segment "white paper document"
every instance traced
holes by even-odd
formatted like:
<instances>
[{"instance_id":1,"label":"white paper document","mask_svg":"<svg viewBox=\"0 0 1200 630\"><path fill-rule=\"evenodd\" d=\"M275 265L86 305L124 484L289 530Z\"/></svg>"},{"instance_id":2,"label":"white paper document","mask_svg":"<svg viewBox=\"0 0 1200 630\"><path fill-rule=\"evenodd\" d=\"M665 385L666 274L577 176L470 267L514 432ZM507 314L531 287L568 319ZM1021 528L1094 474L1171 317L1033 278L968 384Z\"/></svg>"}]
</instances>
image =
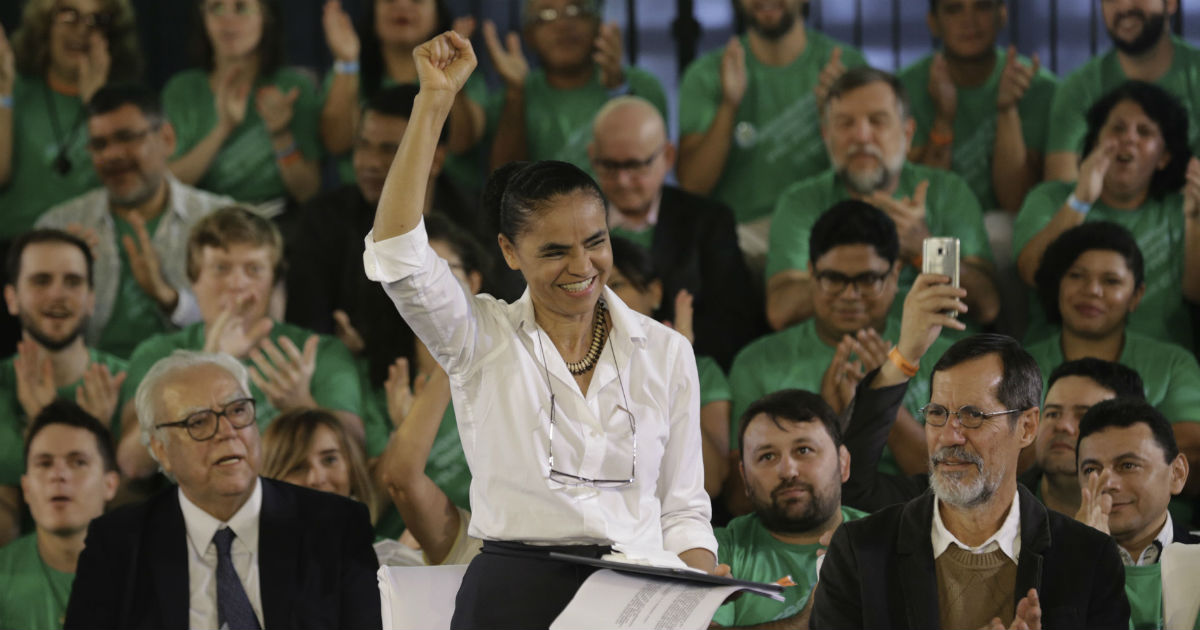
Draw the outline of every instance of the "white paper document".
<instances>
[{"instance_id":1,"label":"white paper document","mask_svg":"<svg viewBox=\"0 0 1200 630\"><path fill-rule=\"evenodd\" d=\"M729 596L740 590L751 590L738 586L705 585L700 583L655 577L644 577L602 569L592 574L584 583L568 606L550 626L551 630L656 629L661 630L706 629L717 609ZM782 595L771 593L767 595L782 601Z\"/></svg>"},{"instance_id":2,"label":"white paper document","mask_svg":"<svg viewBox=\"0 0 1200 630\"><path fill-rule=\"evenodd\" d=\"M468 565L457 565L410 567L384 566L379 569L378 576L381 599L383 629L388 630L448 630L455 608L456 597L464 574Z\"/></svg>"}]
</instances>

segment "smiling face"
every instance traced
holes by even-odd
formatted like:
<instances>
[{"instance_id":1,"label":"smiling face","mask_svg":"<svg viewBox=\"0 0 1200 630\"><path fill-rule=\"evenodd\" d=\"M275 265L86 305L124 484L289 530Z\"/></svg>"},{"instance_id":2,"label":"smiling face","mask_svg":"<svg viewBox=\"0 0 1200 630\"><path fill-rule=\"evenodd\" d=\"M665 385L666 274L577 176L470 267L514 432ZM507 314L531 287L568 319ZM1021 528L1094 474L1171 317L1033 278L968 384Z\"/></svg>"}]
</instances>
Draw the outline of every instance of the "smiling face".
<instances>
[{"instance_id":1,"label":"smiling face","mask_svg":"<svg viewBox=\"0 0 1200 630\"><path fill-rule=\"evenodd\" d=\"M87 25L89 21L97 20L104 21L109 19L104 4L98 0L58 0L52 13L49 35L49 59L52 72L61 77L77 76L81 63L89 56L93 29Z\"/></svg>"},{"instance_id":2,"label":"smiling face","mask_svg":"<svg viewBox=\"0 0 1200 630\"><path fill-rule=\"evenodd\" d=\"M904 118L903 109L891 87L883 81L875 81L844 93L841 97L829 100L822 132L833 168L852 191L859 195L867 195L878 190L885 190L894 184L904 164L914 130L913 120Z\"/></svg>"},{"instance_id":3,"label":"smiling face","mask_svg":"<svg viewBox=\"0 0 1200 630\"><path fill-rule=\"evenodd\" d=\"M89 148L94 168L108 192L111 203L120 206L133 206L146 202L164 187L168 160L175 150L174 130L169 123L150 121L136 105L127 104L110 112L93 116L88 119Z\"/></svg>"},{"instance_id":4,"label":"smiling face","mask_svg":"<svg viewBox=\"0 0 1200 630\"><path fill-rule=\"evenodd\" d=\"M259 469L261 452L259 432L255 422L235 431L227 417L219 417L216 436L200 442L192 439L184 427L166 427L152 432L150 445L163 469L175 477L180 488L192 502L212 514L225 511L224 506L240 506L253 491ZM203 364L180 369L169 376L159 388L155 424L180 421L197 412L223 409L228 403L250 396L225 369L213 364Z\"/></svg>"},{"instance_id":5,"label":"smiling face","mask_svg":"<svg viewBox=\"0 0 1200 630\"><path fill-rule=\"evenodd\" d=\"M375 29L381 43L386 46L396 46L408 48L414 48L434 36L437 26L437 9L435 0L375 0Z\"/></svg>"},{"instance_id":6,"label":"smiling face","mask_svg":"<svg viewBox=\"0 0 1200 630\"><path fill-rule=\"evenodd\" d=\"M798 23L803 25L802 7L804 3L802 0L740 0L740 5L748 28L768 40L776 40L789 32Z\"/></svg>"},{"instance_id":7,"label":"smiling face","mask_svg":"<svg viewBox=\"0 0 1200 630\"><path fill-rule=\"evenodd\" d=\"M739 464L746 486L746 491L757 514L769 531L796 534L818 531L835 518L840 507L841 484L849 478L850 455L845 447L837 447L819 419L815 418L801 422L782 419L777 422L764 413L754 417L746 428L742 444L742 458Z\"/></svg>"},{"instance_id":8,"label":"smiling face","mask_svg":"<svg viewBox=\"0 0 1200 630\"><path fill-rule=\"evenodd\" d=\"M575 72L591 66L594 42L599 32L600 21L595 14L586 10L588 3L583 0L531 0L526 4L528 19L524 32L526 39L548 72ZM537 19L546 9L557 11L557 19L547 22ZM578 14L572 17L567 15L577 10Z\"/></svg>"},{"instance_id":9,"label":"smiling face","mask_svg":"<svg viewBox=\"0 0 1200 630\"><path fill-rule=\"evenodd\" d=\"M888 312L896 295L899 265L891 265L875 251L874 246L863 244L834 246L819 257L812 267L813 277L818 279L812 295L815 323L821 336L827 339L841 339L842 335L851 334L868 327L883 332ZM840 292L825 289L824 277L842 279L873 276L877 279L874 283L848 282Z\"/></svg>"},{"instance_id":10,"label":"smiling face","mask_svg":"<svg viewBox=\"0 0 1200 630\"><path fill-rule=\"evenodd\" d=\"M1056 380L1047 393L1041 417L1035 449L1037 466L1049 474L1072 475L1076 473L1076 445L1080 421L1085 413L1095 404L1115 397L1115 393L1086 376L1066 376Z\"/></svg>"},{"instance_id":11,"label":"smiling face","mask_svg":"<svg viewBox=\"0 0 1200 630\"><path fill-rule=\"evenodd\" d=\"M934 37L942 40L944 54L949 58L968 60L974 60L989 55L996 43L997 35L1007 18L1006 8L1001 0L938 0L937 9L928 15L928 25Z\"/></svg>"},{"instance_id":12,"label":"smiling face","mask_svg":"<svg viewBox=\"0 0 1200 630\"><path fill-rule=\"evenodd\" d=\"M22 252L19 276L14 284L5 287L5 296L10 314L19 318L24 334L49 350L60 350L72 344L80 337L94 308L94 294L88 282L86 258L78 246L63 242L41 242L27 245Z\"/></svg>"},{"instance_id":13,"label":"smiling face","mask_svg":"<svg viewBox=\"0 0 1200 630\"><path fill-rule=\"evenodd\" d=\"M347 456L340 444L335 433L327 426L318 426L313 434L307 455L304 461L291 469L282 477L283 481L311 488L316 490L334 493L344 497L350 497L351 493L350 470Z\"/></svg>"},{"instance_id":14,"label":"smiling face","mask_svg":"<svg viewBox=\"0 0 1200 630\"><path fill-rule=\"evenodd\" d=\"M945 503L961 508L974 508L988 503L1007 485L1014 485L1017 460L1020 450L1034 441L1038 423L1037 407L1020 413L1014 426L1011 422L1014 414L988 417L978 428L965 428L957 417L951 416L946 424L938 428L926 423L925 432L930 460L930 484L938 498ZM1003 376L1003 364L998 354L992 353L966 361L934 373L931 384L931 403L937 403L953 411L971 405L986 413L1006 410L996 395ZM1008 502L1009 496L1001 496L1000 500Z\"/></svg>"},{"instance_id":15,"label":"smiling face","mask_svg":"<svg viewBox=\"0 0 1200 630\"><path fill-rule=\"evenodd\" d=\"M609 243L605 210L601 201L588 191L578 189L569 193L553 197L543 202L514 244L501 235L500 243L507 264L513 269L521 271L529 288L535 309L548 311L557 316L573 318L591 315L612 268L612 251Z\"/></svg>"},{"instance_id":16,"label":"smiling face","mask_svg":"<svg viewBox=\"0 0 1200 630\"><path fill-rule=\"evenodd\" d=\"M1099 339L1123 331L1128 316L1136 309L1144 293L1144 286L1136 286L1133 274L1129 269L1124 257L1120 253L1109 250L1089 250L1081 254L1066 272L1060 282L1059 297L1059 307L1062 314L1064 329L1086 338Z\"/></svg>"},{"instance_id":17,"label":"smiling face","mask_svg":"<svg viewBox=\"0 0 1200 630\"><path fill-rule=\"evenodd\" d=\"M223 309L232 307L236 316L246 321L256 321L267 315L270 295L274 282L274 269L276 257L270 246L245 243L233 243L226 249L207 246L201 248L198 263L197 276L192 285L200 311L206 324L211 325Z\"/></svg>"},{"instance_id":18,"label":"smiling face","mask_svg":"<svg viewBox=\"0 0 1200 630\"><path fill-rule=\"evenodd\" d=\"M1110 472L1109 480L1101 491L1112 496L1113 506L1109 518L1109 530L1119 543L1150 539L1165 520L1167 508L1171 496L1182 491L1188 472L1186 457L1180 453L1172 462L1167 462L1162 448L1154 438L1150 426L1142 421L1127 427L1109 427L1087 436L1079 445L1079 484L1086 486L1089 476L1106 470Z\"/></svg>"},{"instance_id":19,"label":"smiling face","mask_svg":"<svg viewBox=\"0 0 1200 630\"><path fill-rule=\"evenodd\" d=\"M204 0L203 5L205 30L217 58L242 59L256 53L263 36L264 18L263 13L264 9L259 0Z\"/></svg>"},{"instance_id":20,"label":"smiling face","mask_svg":"<svg viewBox=\"0 0 1200 630\"><path fill-rule=\"evenodd\" d=\"M1140 105L1133 101L1127 100L1117 104L1109 114L1097 137L1097 145L1101 146L1108 141L1117 144L1117 153L1106 173L1103 187L1104 193L1120 200L1137 198L1145 195L1156 172L1165 168L1170 162L1170 157L1159 125L1147 115Z\"/></svg>"},{"instance_id":21,"label":"smiling face","mask_svg":"<svg viewBox=\"0 0 1200 630\"><path fill-rule=\"evenodd\" d=\"M1101 0L1101 6L1106 29L1115 47L1126 54L1137 55L1145 53L1155 46L1168 32L1168 16L1174 15L1178 9L1178 0Z\"/></svg>"},{"instance_id":22,"label":"smiling face","mask_svg":"<svg viewBox=\"0 0 1200 630\"><path fill-rule=\"evenodd\" d=\"M39 530L58 536L68 536L84 532L90 521L103 513L106 502L114 498L119 480L116 471L106 471L95 434L83 428L64 424L50 424L38 431L30 445L25 474L20 478L25 501Z\"/></svg>"}]
</instances>

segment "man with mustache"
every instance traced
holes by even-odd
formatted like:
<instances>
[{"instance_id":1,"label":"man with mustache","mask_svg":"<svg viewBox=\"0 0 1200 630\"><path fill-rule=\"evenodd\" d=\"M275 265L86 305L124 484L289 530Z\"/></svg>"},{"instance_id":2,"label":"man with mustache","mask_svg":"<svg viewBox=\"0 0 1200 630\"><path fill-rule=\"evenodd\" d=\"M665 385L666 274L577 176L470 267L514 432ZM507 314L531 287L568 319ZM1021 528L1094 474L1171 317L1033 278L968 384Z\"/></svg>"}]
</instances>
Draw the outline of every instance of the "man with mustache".
<instances>
[{"instance_id":1,"label":"man with mustache","mask_svg":"<svg viewBox=\"0 0 1200 630\"><path fill-rule=\"evenodd\" d=\"M31 230L13 241L6 269L13 282L3 289L9 312L21 321L22 333L17 354L0 363L0 546L17 535L19 507L18 488L24 467L22 446L31 421L57 397L73 400L105 426L118 429L117 405L127 363L122 359L85 345L82 333L93 310L94 301L92 257L85 243L77 237L58 230Z\"/></svg>"},{"instance_id":2,"label":"man with mustache","mask_svg":"<svg viewBox=\"0 0 1200 630\"><path fill-rule=\"evenodd\" d=\"M1041 377L1037 364L1014 338L986 333L966 338L951 346L934 365L930 401L922 410L929 453L929 473L906 478L888 477L855 465L842 493L846 504L879 511L835 531L815 595L813 624L818 627L969 628L1128 627L1130 608L1124 594L1124 572L1114 541L1064 515L1048 510L1017 482L1019 450L1032 444L1038 429ZM897 351L900 357L863 378L846 440L851 452L864 452L868 466L882 445L877 430L871 444L862 444L863 426L880 421L889 426L916 364L942 327L958 323L944 314L957 306L956 290L949 286L920 295L924 308L911 310L937 316L906 318ZM944 278L921 276L917 284L944 282ZM909 296L916 307L916 291Z\"/></svg>"},{"instance_id":3,"label":"man with mustache","mask_svg":"<svg viewBox=\"0 0 1200 630\"><path fill-rule=\"evenodd\" d=\"M777 330L812 317L815 280L809 269L808 239L814 224L824 210L845 199L860 199L880 208L895 222L899 240L900 290L891 315L898 320L904 298L921 268L922 240L930 236L956 236L961 242L961 286L966 289L970 317L975 324L988 324L996 318L1000 305L995 286L990 277L991 251L978 200L959 176L948 172L906 162L915 124L910 116L905 89L895 77L885 72L866 67L850 69L833 83L826 98L821 129L833 168L789 187L778 200L772 222L766 268L768 321Z\"/></svg>"},{"instance_id":4,"label":"man with mustache","mask_svg":"<svg viewBox=\"0 0 1200 630\"><path fill-rule=\"evenodd\" d=\"M180 183L167 169L167 160L175 150L175 131L164 117L158 93L138 85L110 85L99 90L87 106L88 149L104 187L52 208L38 220L37 226L71 230L83 236L92 250L97 265L94 312L85 334L96 347L127 358L141 339L198 321L201 316L188 284L185 265L187 236L192 225L214 209L234 203L229 197L218 196Z\"/></svg>"},{"instance_id":5,"label":"man with mustache","mask_svg":"<svg viewBox=\"0 0 1200 630\"><path fill-rule=\"evenodd\" d=\"M709 196L733 208L738 223L741 249L760 263L766 250L771 213L777 200L789 183L818 174L830 165L819 143L812 142L819 130L821 96L846 68L867 65L862 53L806 26L809 0L734 0L733 4L748 30L744 35L733 37L723 48L706 53L690 65L682 77L679 90L680 141L678 177L681 187L693 193Z\"/></svg>"},{"instance_id":6,"label":"man with mustache","mask_svg":"<svg viewBox=\"0 0 1200 630\"><path fill-rule=\"evenodd\" d=\"M713 530L719 544L719 562L730 565L734 577L765 582L790 581L783 603L760 597L742 597L721 607L712 621L725 626L748 627L779 627L772 622L794 628L809 628L812 586L816 583L818 552L828 544L828 537L841 523L866 516L864 512L840 505L841 485L850 473L850 454L842 443L839 417L817 394L797 389L785 389L767 395L750 405L740 419L741 452L738 466L755 512L735 518L725 527Z\"/></svg>"},{"instance_id":7,"label":"man with mustache","mask_svg":"<svg viewBox=\"0 0 1200 630\"><path fill-rule=\"evenodd\" d=\"M1101 97L1127 80L1139 80L1156 84L1179 99L1189 110L1189 146L1200 150L1200 104L1194 87L1200 79L1200 50L1170 33L1170 20L1179 10L1179 0L1095 0L1100 3L1106 29L1113 44L1113 49L1090 60L1063 80L1055 96L1051 110L1051 123L1047 145L1045 180L1074 181L1078 178L1083 139L1087 131L1086 111Z\"/></svg>"}]
</instances>

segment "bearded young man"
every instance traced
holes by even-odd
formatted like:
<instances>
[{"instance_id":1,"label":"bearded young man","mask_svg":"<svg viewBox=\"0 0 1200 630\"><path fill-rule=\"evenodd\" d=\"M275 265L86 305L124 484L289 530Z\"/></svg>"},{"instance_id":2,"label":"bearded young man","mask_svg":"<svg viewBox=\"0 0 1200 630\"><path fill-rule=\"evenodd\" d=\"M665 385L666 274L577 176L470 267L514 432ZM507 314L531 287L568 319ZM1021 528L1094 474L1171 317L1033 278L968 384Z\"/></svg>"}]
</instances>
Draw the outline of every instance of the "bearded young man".
<instances>
[{"instance_id":1,"label":"bearded young man","mask_svg":"<svg viewBox=\"0 0 1200 630\"><path fill-rule=\"evenodd\" d=\"M751 404L741 418L741 458L738 465L754 512L733 519L726 527L713 530L719 544L719 562L730 565L734 577L767 582L789 580L795 584L784 592L784 602L757 597L742 597L721 607L712 621L725 626L808 628L812 600L810 596L817 579L817 559L832 532L844 522L865 516L864 512L840 505L841 484L850 476L850 455L842 441L839 417L817 394L793 388L773 392Z\"/></svg>"}]
</instances>

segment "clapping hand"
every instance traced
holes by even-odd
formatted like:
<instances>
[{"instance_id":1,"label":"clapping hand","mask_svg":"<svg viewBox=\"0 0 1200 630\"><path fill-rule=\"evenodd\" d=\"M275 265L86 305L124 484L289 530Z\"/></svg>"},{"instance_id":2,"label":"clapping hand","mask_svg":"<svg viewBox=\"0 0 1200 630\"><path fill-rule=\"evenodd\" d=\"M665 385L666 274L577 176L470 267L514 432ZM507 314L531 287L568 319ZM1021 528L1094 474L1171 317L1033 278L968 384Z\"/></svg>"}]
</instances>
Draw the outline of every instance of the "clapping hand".
<instances>
[{"instance_id":1,"label":"clapping hand","mask_svg":"<svg viewBox=\"0 0 1200 630\"><path fill-rule=\"evenodd\" d=\"M1200 159L1192 157L1189 161L1186 173L1186 179L1184 189L1184 203L1183 207L1186 218L1200 218Z\"/></svg>"},{"instance_id":2,"label":"clapping hand","mask_svg":"<svg viewBox=\"0 0 1200 630\"><path fill-rule=\"evenodd\" d=\"M204 351L211 353L225 353L240 359L247 357L250 351L269 333L273 326L273 321L267 316L251 323L239 313L244 313L253 297L248 296L223 308L206 332Z\"/></svg>"},{"instance_id":3,"label":"clapping hand","mask_svg":"<svg viewBox=\"0 0 1200 630\"><path fill-rule=\"evenodd\" d=\"M323 8L322 23L327 45L335 59L342 62L353 62L358 60L361 48L360 41L349 15L342 8L339 0L327 0Z\"/></svg>"},{"instance_id":4,"label":"clapping hand","mask_svg":"<svg viewBox=\"0 0 1200 630\"><path fill-rule=\"evenodd\" d=\"M15 62L15 56L4 31L3 26L0 26L0 96L11 96L16 77Z\"/></svg>"},{"instance_id":5,"label":"clapping hand","mask_svg":"<svg viewBox=\"0 0 1200 630\"><path fill-rule=\"evenodd\" d=\"M957 107L957 88L951 78L948 65L942 52L938 52L934 56L930 66L927 89L934 104L936 113L938 117L948 121L953 121L956 115Z\"/></svg>"},{"instance_id":6,"label":"clapping hand","mask_svg":"<svg viewBox=\"0 0 1200 630\"><path fill-rule=\"evenodd\" d=\"M17 344L17 354L14 359L18 401L28 419L34 419L42 409L53 401L57 394L57 390L54 379L54 370L48 353L44 352L36 342L21 339Z\"/></svg>"},{"instance_id":7,"label":"clapping hand","mask_svg":"<svg viewBox=\"0 0 1200 630\"><path fill-rule=\"evenodd\" d=\"M129 258L130 268L136 282L142 290L164 308L172 308L178 301L178 292L167 283L162 274L160 260L151 240L143 218L135 213L130 213L127 220L133 228L135 234L122 236L122 244Z\"/></svg>"},{"instance_id":8,"label":"clapping hand","mask_svg":"<svg viewBox=\"0 0 1200 630\"><path fill-rule=\"evenodd\" d=\"M622 85L625 81L622 59L623 51L619 27L614 23L608 23L600 26L598 35L595 40L594 45L593 60L600 69L602 83L606 89L613 90Z\"/></svg>"},{"instance_id":9,"label":"clapping hand","mask_svg":"<svg viewBox=\"0 0 1200 630\"><path fill-rule=\"evenodd\" d=\"M108 42L100 32L95 30L90 33L87 54L80 59L78 84L81 100L85 103L89 102L93 95L107 82L111 64L111 59L108 49Z\"/></svg>"},{"instance_id":10,"label":"clapping hand","mask_svg":"<svg viewBox=\"0 0 1200 630\"><path fill-rule=\"evenodd\" d=\"M94 258L97 254L100 241L99 235L93 227L84 227L81 223L75 222L71 222L65 225L65 231L80 238L87 244Z\"/></svg>"},{"instance_id":11,"label":"clapping hand","mask_svg":"<svg viewBox=\"0 0 1200 630\"><path fill-rule=\"evenodd\" d=\"M236 128L244 121L248 103L247 99L251 86L250 81L241 65L235 65L216 78L216 88L214 92L214 107L217 113L218 126L222 126L229 130Z\"/></svg>"},{"instance_id":12,"label":"clapping hand","mask_svg":"<svg viewBox=\"0 0 1200 630\"><path fill-rule=\"evenodd\" d=\"M491 20L485 20L483 28L484 38L493 65L509 89L522 89L529 71L529 65L522 51L519 34L515 32L509 32L505 39L505 46L501 44L495 25Z\"/></svg>"},{"instance_id":13,"label":"clapping hand","mask_svg":"<svg viewBox=\"0 0 1200 630\"><path fill-rule=\"evenodd\" d=\"M1113 499L1112 495L1104 490L1111 477L1111 470L1105 470L1101 473L1093 472L1087 475L1087 484L1081 488L1081 506L1075 517L1076 520L1092 527L1106 534L1110 534L1109 525L1109 518L1112 508Z\"/></svg>"},{"instance_id":14,"label":"clapping hand","mask_svg":"<svg viewBox=\"0 0 1200 630\"><path fill-rule=\"evenodd\" d=\"M1040 69L1040 59L1035 53L1032 58L1032 66L1026 66L1019 61L1015 46L1010 45L1008 49L1006 63L999 82L997 97L997 110L1002 112L1018 105Z\"/></svg>"},{"instance_id":15,"label":"clapping hand","mask_svg":"<svg viewBox=\"0 0 1200 630\"><path fill-rule=\"evenodd\" d=\"M664 324L682 334L691 344L695 344L694 321L694 306L693 308L694 297L686 289L682 289L676 294L674 310L675 318L673 322L663 322Z\"/></svg>"},{"instance_id":16,"label":"clapping hand","mask_svg":"<svg viewBox=\"0 0 1200 630\"><path fill-rule=\"evenodd\" d=\"M338 309L333 312L335 334L343 343L349 349L352 354L361 355L365 348L365 342L360 334L352 324L348 315L345 311Z\"/></svg>"},{"instance_id":17,"label":"clapping hand","mask_svg":"<svg viewBox=\"0 0 1200 630\"><path fill-rule=\"evenodd\" d=\"M918 184L912 197L894 200L889 194L877 190L867 201L884 211L895 223L900 243L900 254L902 259L909 260L921 254L923 240L930 235L926 220L926 198L930 183L926 180Z\"/></svg>"},{"instance_id":18,"label":"clapping hand","mask_svg":"<svg viewBox=\"0 0 1200 630\"><path fill-rule=\"evenodd\" d=\"M388 368L388 377L385 383L385 389L388 415L394 427L398 427L408 415L416 398L420 395L432 374L419 374L414 382L410 383L408 360L401 356Z\"/></svg>"},{"instance_id":19,"label":"clapping hand","mask_svg":"<svg viewBox=\"0 0 1200 630\"><path fill-rule=\"evenodd\" d=\"M120 389L126 378L127 373L123 371L113 375L105 364L93 363L85 371L82 384L76 387L75 395L77 404L85 411L101 422L104 426L108 427L117 408L120 396Z\"/></svg>"},{"instance_id":20,"label":"clapping hand","mask_svg":"<svg viewBox=\"0 0 1200 630\"><path fill-rule=\"evenodd\" d=\"M1018 604L1014 620L1007 630L1042 630L1040 601L1036 589L1031 588ZM1006 630L1000 618L995 618L982 630Z\"/></svg>"},{"instance_id":21,"label":"clapping hand","mask_svg":"<svg viewBox=\"0 0 1200 630\"><path fill-rule=\"evenodd\" d=\"M257 92L255 100L256 109L271 136L277 136L287 132L293 117L295 103L299 96L299 88L294 86L285 92L273 85L260 88Z\"/></svg>"},{"instance_id":22,"label":"clapping hand","mask_svg":"<svg viewBox=\"0 0 1200 630\"><path fill-rule=\"evenodd\" d=\"M1119 150L1119 142L1114 139L1107 139L1098 143L1092 151L1083 161L1080 165L1079 176L1074 193L1078 200L1087 204L1095 203L1100 198L1107 172Z\"/></svg>"},{"instance_id":23,"label":"clapping hand","mask_svg":"<svg viewBox=\"0 0 1200 630\"><path fill-rule=\"evenodd\" d=\"M311 408L319 406L311 395L310 385L315 368L319 337L314 334L307 337L302 351L288 337L280 337L277 343L268 338L262 339L249 356L255 367L250 372L251 381L263 392L274 407L280 411L296 408Z\"/></svg>"},{"instance_id":24,"label":"clapping hand","mask_svg":"<svg viewBox=\"0 0 1200 630\"><path fill-rule=\"evenodd\" d=\"M823 108L824 104L833 85L840 76L845 73L846 68L841 61L842 51L841 47L835 47L828 62L821 71L818 78L818 83L814 90L817 100L818 106Z\"/></svg>"},{"instance_id":25,"label":"clapping hand","mask_svg":"<svg viewBox=\"0 0 1200 630\"><path fill-rule=\"evenodd\" d=\"M736 107L741 103L747 88L748 82L745 61L745 51L738 37L734 36L730 38L722 54L720 65L720 74L722 97L724 101Z\"/></svg>"}]
</instances>

